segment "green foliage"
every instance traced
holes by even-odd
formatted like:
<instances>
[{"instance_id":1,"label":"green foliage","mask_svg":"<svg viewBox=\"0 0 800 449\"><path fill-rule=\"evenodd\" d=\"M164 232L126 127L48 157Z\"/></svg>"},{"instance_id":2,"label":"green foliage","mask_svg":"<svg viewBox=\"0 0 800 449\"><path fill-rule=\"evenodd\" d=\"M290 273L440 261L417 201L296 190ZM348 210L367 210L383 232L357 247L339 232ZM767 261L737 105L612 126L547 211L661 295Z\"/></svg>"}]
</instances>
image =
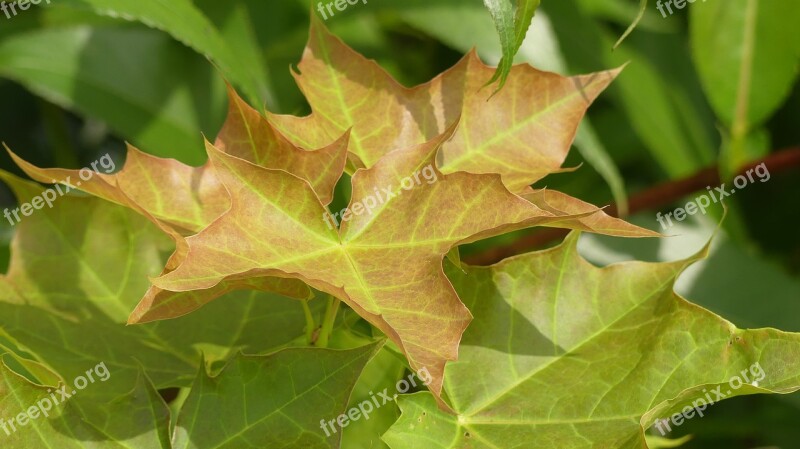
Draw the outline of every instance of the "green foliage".
<instances>
[{"instance_id":1,"label":"green foliage","mask_svg":"<svg viewBox=\"0 0 800 449\"><path fill-rule=\"evenodd\" d=\"M499 34L502 47L502 56L496 72L487 84L491 84L498 81L498 90L504 87L512 66L514 57L524 40L536 10L540 4L540 0L518 0L513 8L508 0L484 0L485 5L490 11Z\"/></svg>"},{"instance_id":2,"label":"green foliage","mask_svg":"<svg viewBox=\"0 0 800 449\"><path fill-rule=\"evenodd\" d=\"M706 8L694 8L690 15L692 55L711 105L725 128L726 137L723 149L723 169L730 174L742 165L762 157L769 152L769 138L761 127L786 99L798 75L797 59L800 55L800 40L792 27L800 21L800 4L792 3L736 0L725 4L713 3ZM770 70L761 70L765 66Z\"/></svg>"},{"instance_id":3,"label":"green foliage","mask_svg":"<svg viewBox=\"0 0 800 449\"><path fill-rule=\"evenodd\" d=\"M37 94L63 107L91 117L102 117L114 131L133 140L151 153L166 157L179 157L189 163L201 164L197 149L202 147L201 130L211 128L220 118L210 112L222 105L208 90L221 92L222 83L212 82L207 63L167 36L140 28L93 28L79 25L37 30L9 37L0 44L0 74L21 83ZM146 64L132 71L129 65L132 57ZM160 81L154 84L138 75L142 70ZM195 68L206 75L186 76L184 70ZM172 100L165 105L164 98Z\"/></svg>"},{"instance_id":4,"label":"green foliage","mask_svg":"<svg viewBox=\"0 0 800 449\"><path fill-rule=\"evenodd\" d=\"M524 255L487 268L451 269L447 275L475 318L461 341L459 362L448 367L445 389L458 416L451 416L438 410L434 401L422 393L401 400L402 417L384 438L394 448L413 448L429 442L436 447L590 447L594 445L630 449L647 448L642 428L649 428L655 418L668 417L696 401L719 386L727 397L766 392L787 392L785 386L799 382L800 366L795 355L800 347L800 336L771 330L740 331L727 322L677 296L672 290L677 275L706 252L683 261L662 264L626 263L596 269L577 255L578 234L571 234L562 245L548 251ZM752 385L739 385L744 372Z\"/></svg>"},{"instance_id":5,"label":"green foliage","mask_svg":"<svg viewBox=\"0 0 800 449\"><path fill-rule=\"evenodd\" d=\"M0 231L0 448L428 448L715 448L790 447L797 439L800 338L796 317L800 239L791 228L800 214L792 205L800 191L792 152L772 153L800 142L798 6L761 0L695 2L665 18L653 3L616 0L372 0L336 6L334 17L316 17L317 2L245 0L54 0L0 19L0 88L0 135L8 144L10 159L0 160L0 201L8 211ZM686 204L666 194L697 172L701 183L718 170L724 183L751 163L768 156L772 177L729 198L729 215L716 231L721 207L662 232L685 236L659 240L654 213ZM545 235L543 227L574 230L562 243L481 267L461 260ZM624 221L593 205L616 201L616 212L628 212L628 185L633 191L631 211L652 210ZM118 168L84 178L80 169L106 153ZM717 388L726 394L701 411L691 409ZM663 435L654 424L678 416L685 422ZM52 207L37 207L52 193ZM43 185L22 180L20 170Z\"/></svg>"}]
</instances>

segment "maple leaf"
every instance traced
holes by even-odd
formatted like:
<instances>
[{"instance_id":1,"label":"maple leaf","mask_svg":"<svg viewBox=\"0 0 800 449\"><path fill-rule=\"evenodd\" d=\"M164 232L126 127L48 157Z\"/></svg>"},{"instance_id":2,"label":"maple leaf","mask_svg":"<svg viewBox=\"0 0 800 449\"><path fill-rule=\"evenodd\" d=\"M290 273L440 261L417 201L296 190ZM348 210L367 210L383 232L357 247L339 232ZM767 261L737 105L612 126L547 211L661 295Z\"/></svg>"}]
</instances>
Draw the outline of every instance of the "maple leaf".
<instances>
[{"instance_id":1,"label":"maple leaf","mask_svg":"<svg viewBox=\"0 0 800 449\"><path fill-rule=\"evenodd\" d=\"M115 174L95 173L88 179L82 179L80 170L58 169L43 169L26 162L7 148L14 161L32 178L45 183L58 182L133 209L155 223L175 241L176 251L168 262L164 273L177 266L185 255L185 246L182 235L198 232L231 207L229 196L207 163L200 167L192 167L172 159L164 159L149 155L129 145L126 162L123 168ZM266 167L285 170L300 177L309 183L325 204L332 200L334 188L344 169L348 137L347 132L331 144L313 152L297 148L278 132L256 111L244 102L229 85L229 110L227 119L216 141L220 149ZM143 298L144 303L158 303L161 308L175 302L192 302L198 305L237 289L250 288L297 298L309 298L311 293L305 285L294 280L263 278L237 282L227 282L204 294L166 292L152 286ZM133 323L150 321L147 315L134 313L129 320ZM176 311L171 317L180 316L182 312Z\"/></svg>"},{"instance_id":2,"label":"maple leaf","mask_svg":"<svg viewBox=\"0 0 800 449\"><path fill-rule=\"evenodd\" d=\"M312 18L310 37L295 79L312 107L312 115L300 118L286 115L269 115L270 120L297 144L306 147L318 147L332 142L346 131L351 130L349 150L353 169L372 166L383 156L393 150L420 144L444 132L448 126L460 118L462 125L443 147L439 167L442 172L499 173L510 190L518 192L550 173L558 172L574 139L580 121L591 103L619 73L620 69L573 77L566 77L537 70L528 65L517 65L511 69L504 88L493 96L493 91L483 88L493 77L495 70L482 63L473 50L453 67L429 82L412 88L403 87L373 61L366 59L329 32L319 19Z\"/></svg>"},{"instance_id":3,"label":"maple leaf","mask_svg":"<svg viewBox=\"0 0 800 449\"><path fill-rule=\"evenodd\" d=\"M116 397L94 395L100 388L95 385L73 396L71 391L64 392L71 397L63 398L55 384L40 385L30 382L9 368L13 359L11 354L0 351L0 409L3 416L3 448L22 449L46 447L57 447L61 449L79 449L90 447L101 449L144 448L169 448L169 410L151 383L143 376L136 377L135 381L126 385L127 390ZM36 419L25 418L25 427L12 421L20 414L24 415L31 409L36 410ZM125 417L110 421L109 417ZM62 384L69 389L73 384Z\"/></svg>"},{"instance_id":4,"label":"maple leaf","mask_svg":"<svg viewBox=\"0 0 800 449\"><path fill-rule=\"evenodd\" d=\"M675 295L672 284L687 265L703 256L666 264L627 263L604 268L592 267L577 255L577 232L556 249L516 257L486 268L461 265L458 246L530 226L553 226L627 237L658 235L610 217L592 205L549 189L533 190L531 184L560 169L585 110L621 71L567 77L510 64L539 0L518 0L515 14L509 0L485 0L500 30L503 55L497 71L484 65L472 51L449 71L420 86L405 89L376 64L353 52L314 18L307 50L295 76L313 108L310 117L262 116L229 87L229 115L219 135L205 146L211 160L199 168L150 156L131 147L123 170L82 179L84 171L37 168L11 155L35 180L72 185L103 199L68 195L15 226L8 275L0 275L0 418L15 417L19 428L2 443L12 449L43 446L112 448L323 447L378 446L378 434L393 447L514 448L592 447L638 449L667 443L644 437L644 430L658 419L691 409L704 393L724 388L727 397L759 393L787 393L800 389L800 336L771 329L744 331ZM247 26L252 9L207 7L210 20L183 0L89 0L63 0L76 5L89 2L99 14L137 20L171 34L213 60L258 104L261 68L245 71L257 47ZM105 79L84 49L87 34L119 43L94 48L96 54L148 36L80 28L70 35L43 30L34 47L56 38L76 38L69 58L56 53L58 71L29 65L31 48L15 37L3 47L21 82L84 112L114 110L82 88ZM90 373L84 370L101 359L113 376L24 428L18 417L60 382ZM405 366L395 351L359 314L389 337L408 358L412 369L431 375L430 392L387 397L379 413L358 421L347 408L377 400L372 391L402 390ZM166 122L197 126L207 114L189 109L182 94L164 108L157 93L194 86L177 78L151 90L145 109L173 117ZM309 300L311 286L351 305L337 320L338 301L330 298L321 333L341 351L306 347L321 303L302 304L269 292ZM344 171L353 176L349 208L331 215L328 207ZM42 188L0 171L20 203L34 203ZM158 389L182 388L181 398L168 407ZM734 389L728 379L754 373L756 364L763 373ZM158 39L156 62L176 55ZM165 125L160 117L142 121L138 109L132 122ZM397 415L393 398L403 409L402 418L385 434ZM506 90L494 93L488 86L497 80ZM76 55L87 73L74 73ZM392 363L374 362L377 351Z\"/></svg>"},{"instance_id":5,"label":"maple leaf","mask_svg":"<svg viewBox=\"0 0 800 449\"><path fill-rule=\"evenodd\" d=\"M240 356L227 365L220 375L213 377L201 369L177 418L172 447L201 449L253 447L268 448L340 448L341 432L322 431L320 424L320 418L334 418L347 411L348 400L355 384L367 363L382 346L382 341L349 350L336 350L316 348L289 348L267 356Z\"/></svg>"},{"instance_id":6,"label":"maple leaf","mask_svg":"<svg viewBox=\"0 0 800 449\"><path fill-rule=\"evenodd\" d=\"M369 111L343 115L360 121L332 127L326 120L338 111L334 108L291 123L303 123L302 134L319 141L301 143L302 148L323 148L312 152L296 147L230 89L229 116L215 144L206 143L210 161L200 169L144 155L136 150L119 174L99 176L78 188L134 209L155 223L175 241L176 251L128 320L133 323L172 318L189 313L221 295L237 289L258 289L308 299L307 285L340 298L399 345L414 369L427 369L433 375L432 391L439 396L445 363L457 357L458 342L471 317L442 272L442 258L459 245L534 225L554 226L641 237L659 235L605 215L595 207L554 191L531 191L529 183L559 168L579 121L589 103L610 81L616 73L570 79L520 66L513 69L506 89L488 103L479 89L493 73L473 55L423 88L402 89L376 66L364 63L316 22L307 53L327 52L332 44L351 70L361 67L373 82L369 90L387 98L358 97L359 91L338 91L340 100L389 107L394 112L384 115ZM346 150L352 165L363 166L352 177L352 203L339 230L325 206L345 166ZM301 84L313 105L330 92L315 91L312 87L327 83L340 84L339 74L328 78L310 69ZM41 170L15 158L34 179L64 181L78 171ZM542 91L524 105L514 103L522 85ZM327 72L337 73L337 65L328 58ZM530 151L521 139L537 144L539 151ZM322 64L319 60L309 59L300 68ZM410 91L419 96L414 102L403 96ZM400 130L389 139L382 130ZM374 126L373 134L364 134L365 126ZM395 112L410 119L395 121ZM205 193L196 191L198 184L207 186ZM176 217L172 204L183 208ZM181 218L187 212L194 220Z\"/></svg>"},{"instance_id":7,"label":"maple leaf","mask_svg":"<svg viewBox=\"0 0 800 449\"><path fill-rule=\"evenodd\" d=\"M676 278L692 263L706 256L708 247L692 258L670 263L627 262L598 269L580 257L577 250L579 232L574 232L557 248L510 258L490 267L448 268L447 273L461 298L476 317L464 335L458 362L447 366L445 389L456 415L442 413L427 392L404 396L398 401L404 414L383 438L394 449L419 447L466 448L527 448L548 449L600 447L618 449L647 449L644 431L658 419L693 411L694 406L711 407L707 399L722 400L716 395L705 395L718 387L725 397L759 393L788 393L800 389L800 335L771 329L741 330L716 315L681 298L673 290Z\"/></svg>"},{"instance_id":8,"label":"maple leaf","mask_svg":"<svg viewBox=\"0 0 800 449\"><path fill-rule=\"evenodd\" d=\"M319 415L335 417L344 411L351 391L362 370L382 342L345 350L298 348L267 355L238 355L240 351L263 354L285 346L302 336L303 312L294 301L254 291L233 293L224 301L181 319L135 326L124 325L133 302L148 284L147 277L162 267L161 254L169 242L161 231L133 211L97 198L67 195L19 222L13 239L9 274L0 276L0 422L4 449L25 449L33 447L84 448L222 447L226 439L246 438L269 446L272 438L298 439L309 443L308 447L339 447L340 433L326 438L319 428ZM170 409L156 390L171 387L192 388L178 415L174 439L181 444L170 444ZM0 176L22 204L42 195L42 188L0 170ZM96 376L79 391L75 380L101 361L107 377ZM40 405L49 410L22 426L16 417ZM221 374L210 378L206 368L233 358ZM241 374L257 379L243 388ZM60 383L66 388L67 399L56 392ZM225 425L219 425L219 412L225 408ZM236 401L229 401L231 389L236 391ZM243 404L256 404L260 407L243 409ZM51 393L60 401L53 404ZM312 304L313 313L322 313Z\"/></svg>"},{"instance_id":9,"label":"maple leaf","mask_svg":"<svg viewBox=\"0 0 800 449\"><path fill-rule=\"evenodd\" d=\"M225 282L265 276L295 278L341 299L394 340L404 350L413 369L427 368L435 379L430 388L438 393L445 361L455 359L461 334L471 318L442 272L442 259L452 247L516 229L541 224L583 228L582 219L600 214L608 232L649 237L655 234L601 214L597 209L576 201L570 213L553 213L507 191L497 175L443 174L435 168L436 154L444 141L452 135L455 125L446 133L422 145L388 154L371 168L355 172L351 207L371 196L375 205L367 214L353 214L338 230L331 226L326 208L306 182L284 171L264 168L224 153L208 142L208 154L218 176L231 195L232 209L199 233L186 239L188 253L178 268L152 281L160 289L177 292L208 289ZM433 174L427 182L414 183L414 176L429 167Z\"/></svg>"}]
</instances>

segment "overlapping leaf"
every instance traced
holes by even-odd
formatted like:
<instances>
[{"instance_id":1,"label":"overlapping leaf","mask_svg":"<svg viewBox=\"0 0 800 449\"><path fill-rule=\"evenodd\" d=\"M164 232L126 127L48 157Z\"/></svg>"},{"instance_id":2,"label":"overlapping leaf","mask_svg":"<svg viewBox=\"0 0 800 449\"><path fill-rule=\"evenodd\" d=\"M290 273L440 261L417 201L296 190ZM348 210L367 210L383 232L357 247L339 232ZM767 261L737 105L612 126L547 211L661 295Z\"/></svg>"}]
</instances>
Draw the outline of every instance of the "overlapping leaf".
<instances>
[{"instance_id":1,"label":"overlapping leaf","mask_svg":"<svg viewBox=\"0 0 800 449\"><path fill-rule=\"evenodd\" d=\"M80 170L37 168L8 150L16 163L32 178L43 183L61 183L133 209L160 225L172 227L183 233L197 233L230 207L229 196L207 163L200 167L192 167L172 159L164 159L149 155L129 145L125 166L118 172L110 175L99 170L89 179L83 179ZM347 145L347 133L315 151L308 151L297 148L271 126L261 115L246 103L229 87L229 111L227 120L217 139L217 145L221 150L268 168L283 169L309 182L326 205L332 199L333 189L344 168Z\"/></svg>"},{"instance_id":2,"label":"overlapping leaf","mask_svg":"<svg viewBox=\"0 0 800 449\"><path fill-rule=\"evenodd\" d=\"M590 205L556 192L531 192L527 185L559 168L586 107L616 75L616 71L569 79L522 66L514 68L506 88L489 102L480 89L493 72L472 54L433 83L411 90L400 87L378 67L363 60L315 22L300 82L314 107L332 96L340 101L306 119L278 121L280 126L302 124L291 134L307 136L303 148L324 148L313 153L296 147L232 93L229 118L215 145L207 144L210 162L199 169L134 153L135 165L128 163L119 174L100 176L80 188L138 211L172 236L177 248L165 269L131 316L131 323L181 316L232 290L247 288L302 294L301 282L340 298L387 335L406 353L413 369L427 368L433 377L432 392L439 394L445 362L456 358L460 336L471 318L444 275L440 265L445 254L458 245L534 225L550 225L627 236L657 235L607 216ZM326 208L334 184L342 173L348 145L351 165L365 167L353 175L353 202L339 231ZM80 175L73 171L41 170L19 161L28 173L42 181ZM340 86L354 75L359 89ZM534 92L521 103L516 100L527 88ZM388 114L366 109L376 107L390 108ZM318 87L326 84L337 87L333 93ZM350 109L358 100L366 110ZM185 239L176 232L199 233Z\"/></svg>"},{"instance_id":3,"label":"overlapping leaf","mask_svg":"<svg viewBox=\"0 0 800 449\"><path fill-rule=\"evenodd\" d=\"M333 197L334 187L344 171L349 134L344 132L328 146L322 145L318 151L307 151L296 147L270 124L262 115L243 101L233 89L229 86L229 109L227 121L217 137L215 144L220 150L263 167L283 170L307 181L324 204L329 204Z\"/></svg>"},{"instance_id":4,"label":"overlapping leaf","mask_svg":"<svg viewBox=\"0 0 800 449\"><path fill-rule=\"evenodd\" d=\"M800 335L772 330L738 330L733 324L677 296L672 289L677 276L699 256L680 262L655 264L632 262L596 269L577 254L578 233L574 233L558 248L508 259L492 267L447 271L456 289L476 318L463 336L459 361L448 366L445 389L457 415L442 414L428 393L407 396L400 400L403 416L383 438L393 448L429 447L446 448L572 448L647 449L643 431L658 418L668 417L720 386L725 397L758 393L786 393L800 389Z\"/></svg>"},{"instance_id":5,"label":"overlapping leaf","mask_svg":"<svg viewBox=\"0 0 800 449\"><path fill-rule=\"evenodd\" d=\"M221 152L209 143L209 155L219 177L232 196L232 209L198 234L187 238L188 253L181 266L152 282L159 288L176 292L209 289L223 282L266 276L296 278L340 298L393 339L405 351L413 368L427 368L437 380L432 387L437 392L445 360L455 360L459 338L470 318L440 270L443 257L455 245L533 225L546 224L584 228L583 219L602 221L611 234L647 236L654 234L603 215L589 205L565 198L561 210L544 211L532 203L507 191L496 175L444 174L435 169L435 155L448 134L414 148L392 152L368 170L358 171L353 178L353 204L365 202L372 197L376 206L367 213L351 214L338 233L332 225L333 220L307 183L284 171L267 169ZM419 173L427 167L434 176L422 179Z\"/></svg>"},{"instance_id":6,"label":"overlapping leaf","mask_svg":"<svg viewBox=\"0 0 800 449\"><path fill-rule=\"evenodd\" d=\"M25 218L17 225L9 274L0 278L0 336L0 352L18 351L44 364L5 355L0 363L0 415L11 435L0 430L3 446L12 449L35 447L170 448L169 410L154 388L189 386L199 369L201 373L181 416L174 447L220 447L232 430L243 433L232 442L270 440L310 442L313 447L339 447L338 435L327 439L319 428L320 418L334 418L344 411L350 393L364 365L380 346L375 344L348 351L297 349L270 356L240 356L218 380L208 378L200 357L201 349L210 365L228 359L240 349L253 353L265 352L289 344L303 333L303 310L296 302L256 292L240 292L191 316L162 323L126 327L125 321L133 302L162 263L160 255L170 243L158 230L135 213L98 199L67 196L59 198L51 209L45 208ZM13 428L8 423L57 389L54 380L66 381L68 399L53 405L48 415ZM2 172L2 179L13 189L20 202L28 202L43 189ZM101 362L107 370L105 378L99 378L75 394L73 380ZM258 375L253 387L235 398L228 395L231 388L241 388L241 376ZM226 409L229 426L218 426L220 409ZM29 381L7 367L12 360L23 373L32 377ZM30 380L51 379L46 386L38 386ZM304 427L292 428L286 424L307 421ZM241 408L248 404L262 404L263 408Z\"/></svg>"},{"instance_id":7,"label":"overlapping leaf","mask_svg":"<svg viewBox=\"0 0 800 449\"><path fill-rule=\"evenodd\" d=\"M78 449L89 447L100 449L160 448L169 449L169 409L144 376L139 376L135 383L126 391L115 398L96 391L107 387L106 381L113 382L113 378L109 377L104 381L98 378L92 383L87 382L86 389L74 393L72 384L66 384L68 398L53 392L61 389L54 385L46 386L34 385L5 366L9 354L0 355L0 416L2 427L0 434L4 448L21 449L45 447L49 448ZM24 426L16 418L21 414L32 416L36 419L23 418ZM31 415L30 408L36 409Z\"/></svg>"},{"instance_id":8,"label":"overlapping leaf","mask_svg":"<svg viewBox=\"0 0 800 449\"><path fill-rule=\"evenodd\" d=\"M89 179L82 179L80 170L44 169L33 166L12 153L14 160L31 177L41 182L58 182L133 209L158 225L173 238L178 249L167 265L165 273L179 264L185 254L185 245L180 234L194 233L206 226L230 207L230 200L228 194L207 163L201 167L191 167L174 160L153 157L130 146L125 166L116 174L96 173ZM332 199L333 190L343 170L346 158L347 133L329 145L314 151L302 150L291 144L229 87L230 106L228 118L216 142L224 151L270 168L283 169L306 180L326 204ZM160 307L167 307L174 302L194 303L197 307L234 289L249 288L300 298L307 298L310 294L307 287L296 281L263 277L236 283L228 282L202 294L165 292L155 287L150 289L144 299L145 303L158 303ZM150 321L149 315L142 313L131 316L131 322ZM173 318L181 313L172 313Z\"/></svg>"},{"instance_id":9,"label":"overlapping leaf","mask_svg":"<svg viewBox=\"0 0 800 449\"><path fill-rule=\"evenodd\" d=\"M420 144L441 133L460 117L462 125L451 140L443 148L440 169L445 173L464 171L475 173L499 173L512 191L517 192L548 174L558 171L574 138L579 123L587 108L618 74L616 70L569 78L537 70L527 65L513 66L504 89L492 97L492 89L482 89L493 76L494 70L481 62L473 51L455 66L430 82L410 89L400 85L378 65L358 54L326 30L318 19L313 19L310 38L295 78L312 107L313 115L302 118L274 115L269 118L294 142L305 147L319 147L330 143L352 128L349 150L353 167L372 167L380 158L393 150Z\"/></svg>"},{"instance_id":10,"label":"overlapping leaf","mask_svg":"<svg viewBox=\"0 0 800 449\"><path fill-rule=\"evenodd\" d=\"M284 350L269 356L240 356L214 378L202 371L197 378L177 420L173 448L205 449L254 447L267 448L339 448L342 432L323 431L320 422L334 419L346 412L349 396L364 367L380 348L381 344L373 344L346 351L308 348Z\"/></svg>"},{"instance_id":11,"label":"overlapping leaf","mask_svg":"<svg viewBox=\"0 0 800 449\"><path fill-rule=\"evenodd\" d=\"M195 310L222 295L239 289L308 292L305 283L338 297L390 337L408 357L411 367L432 373L431 392L403 399L404 417L385 438L394 447L646 447L642 428L690 403L702 388L714 388L758 361L767 372L763 383L744 386L736 394L792 391L800 387L797 360L800 337L771 330L745 332L673 295L672 282L690 261L662 265L628 264L597 270L575 255L576 233L560 248L511 260L494 267L443 273L442 258L455 257L458 245L533 225L554 226L625 236L654 235L605 215L593 206L550 190L531 191L528 185L559 168L586 108L617 74L617 70L570 79L520 66L510 72L507 88L493 97L483 88L494 76L472 53L452 69L426 85L407 90L331 36L317 20L297 79L315 110L309 118L271 117L291 142L232 92L228 121L213 145L208 143L209 164L196 168L151 157L132 149L123 171L79 181L80 171L41 170L15 158L36 180L66 182L139 213L90 199L62 197L54 210L39 211L19 224L9 276L0 278L0 352L24 353L43 364L24 361L32 378L50 368L63 378L81 374L90 362L107 361L115 379L90 401L73 403L64 413L17 437L12 447L57 443L69 447L167 447L165 408L153 387L185 386L199 364L200 349L218 363L243 347L260 352L289 344L302 325L300 305L258 292L232 296L178 321L125 328L121 323L171 245L147 219L174 240L175 252L130 318L131 323L173 318ZM378 344L347 351L291 349L268 356L241 356L214 378L203 366L178 420L174 447L339 447L338 435L323 436L318 422L343 412L353 385ZM16 411L42 392L1 366L0 411ZM326 210L349 154L354 194L340 229ZM450 365L445 388L456 417L441 412L444 364L455 359L461 341L461 360ZM3 174L23 202L42 190ZM165 11L115 2L134 12ZM135 420L136 426L124 427L119 418ZM140 376L139 361L153 381ZM461 338L473 314L478 318ZM250 296L234 305L235 296Z\"/></svg>"},{"instance_id":12,"label":"overlapping leaf","mask_svg":"<svg viewBox=\"0 0 800 449\"><path fill-rule=\"evenodd\" d=\"M158 388L189 385L196 374L202 350L210 362L225 360L240 350L259 354L284 346L303 335L305 321L302 309L295 301L256 291L245 291L229 294L224 301L184 318L165 323L125 326L128 315L149 284L148 276L157 275L163 264L163 256L170 248L170 242L158 229L133 212L102 200L71 195L58 198L51 209L46 207L23 219L16 227L9 272L0 278L0 335L66 379L80 375L88 367L104 361L121 388L116 394L128 393L139 374L138 362L147 367L147 373ZM44 190L37 185L22 181L1 171L0 178L11 186L20 202L28 202Z\"/></svg>"}]
</instances>

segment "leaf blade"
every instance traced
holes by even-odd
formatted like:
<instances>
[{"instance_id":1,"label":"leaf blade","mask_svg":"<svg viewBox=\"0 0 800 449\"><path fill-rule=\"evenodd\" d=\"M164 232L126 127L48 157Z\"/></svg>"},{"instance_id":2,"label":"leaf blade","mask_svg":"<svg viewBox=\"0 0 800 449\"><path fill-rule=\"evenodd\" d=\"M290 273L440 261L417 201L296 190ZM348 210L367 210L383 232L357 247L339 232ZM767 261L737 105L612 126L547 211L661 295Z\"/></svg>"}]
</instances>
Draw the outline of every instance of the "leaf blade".
<instances>
[{"instance_id":1,"label":"leaf blade","mask_svg":"<svg viewBox=\"0 0 800 449\"><path fill-rule=\"evenodd\" d=\"M441 447L485 446L555 448L600 446L630 449L647 449L643 432L660 416L671 416L719 385L734 385L728 380L748 374L744 386L731 388L726 397L764 392L783 393L800 389L796 351L800 350L800 335L768 329L745 331L678 296L672 290L675 280L690 263L706 255L707 247L694 257L671 263L649 264L634 262L598 268L587 263L577 254L577 232L557 248L512 258L491 267L467 269L467 275L454 268L447 273L476 318L463 337L460 362L448 365L446 390L457 416L444 415L425 394L411 396L400 402L404 415L384 438L394 449L410 447L420 442L410 430L421 421L438 430L433 443Z\"/></svg>"}]
</instances>

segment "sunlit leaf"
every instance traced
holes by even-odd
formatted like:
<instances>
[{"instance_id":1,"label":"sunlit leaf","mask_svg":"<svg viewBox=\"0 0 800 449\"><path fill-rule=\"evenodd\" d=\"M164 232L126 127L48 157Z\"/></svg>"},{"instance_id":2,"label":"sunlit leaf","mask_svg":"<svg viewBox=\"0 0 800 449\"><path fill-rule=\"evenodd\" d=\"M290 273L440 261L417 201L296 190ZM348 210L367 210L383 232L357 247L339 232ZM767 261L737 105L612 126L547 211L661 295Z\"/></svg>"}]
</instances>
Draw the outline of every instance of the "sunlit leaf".
<instances>
[{"instance_id":1,"label":"sunlit leaf","mask_svg":"<svg viewBox=\"0 0 800 449\"><path fill-rule=\"evenodd\" d=\"M800 335L770 329L741 330L716 315L686 301L673 292L674 281L690 263L705 255L706 249L688 260L657 264L633 262L596 268L577 254L578 233L573 233L557 248L512 258L487 268L467 268L466 273L453 267L446 272L475 318L462 339L459 362L447 366L445 388L456 415L444 414L427 392L403 397L399 402L403 415L383 439L394 449L418 447L461 448L583 448L646 449L644 430L660 419L703 406L701 413L722 398L707 393L718 390L724 398L757 393L790 393L800 388ZM702 417L693 410L694 420Z\"/></svg>"}]
</instances>

